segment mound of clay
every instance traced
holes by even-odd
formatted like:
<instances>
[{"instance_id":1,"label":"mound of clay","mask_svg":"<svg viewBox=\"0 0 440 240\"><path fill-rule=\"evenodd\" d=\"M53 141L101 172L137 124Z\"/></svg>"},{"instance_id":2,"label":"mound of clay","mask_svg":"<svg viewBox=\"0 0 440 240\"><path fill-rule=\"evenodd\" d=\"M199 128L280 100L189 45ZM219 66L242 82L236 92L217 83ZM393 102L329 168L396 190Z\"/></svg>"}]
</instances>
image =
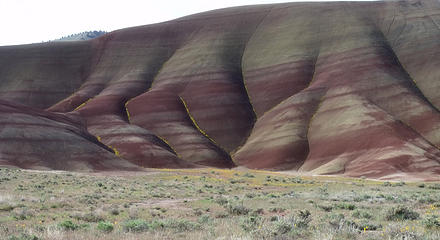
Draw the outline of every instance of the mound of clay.
<instances>
[{"instance_id":1,"label":"mound of clay","mask_svg":"<svg viewBox=\"0 0 440 240\"><path fill-rule=\"evenodd\" d=\"M295 170L320 174L336 174L382 178L397 176L433 179L440 173L440 3L434 0L419 1L293 3L239 7L211 11L157 24L118 30L89 41L44 43L0 48L0 118L2 122L0 134L0 164L29 168L42 168L76 170L93 169L138 169L143 167L176 168L207 166L226 168L237 166L260 169Z\"/></svg>"}]
</instances>

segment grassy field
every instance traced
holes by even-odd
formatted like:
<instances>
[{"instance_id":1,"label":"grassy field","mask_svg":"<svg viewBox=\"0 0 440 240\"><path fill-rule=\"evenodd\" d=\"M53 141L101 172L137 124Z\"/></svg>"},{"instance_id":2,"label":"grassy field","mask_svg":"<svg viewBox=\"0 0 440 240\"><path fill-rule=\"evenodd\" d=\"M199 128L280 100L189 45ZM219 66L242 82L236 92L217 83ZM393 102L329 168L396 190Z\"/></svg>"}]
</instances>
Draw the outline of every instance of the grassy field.
<instances>
[{"instance_id":1,"label":"grassy field","mask_svg":"<svg viewBox=\"0 0 440 240\"><path fill-rule=\"evenodd\" d=\"M440 239L440 184L432 183L386 182L334 177L302 177L280 173L245 170L200 169L196 170L152 170L146 173L92 174L80 173L31 171L1 168L0 173L0 239L116 239L278 239Z\"/></svg>"}]
</instances>

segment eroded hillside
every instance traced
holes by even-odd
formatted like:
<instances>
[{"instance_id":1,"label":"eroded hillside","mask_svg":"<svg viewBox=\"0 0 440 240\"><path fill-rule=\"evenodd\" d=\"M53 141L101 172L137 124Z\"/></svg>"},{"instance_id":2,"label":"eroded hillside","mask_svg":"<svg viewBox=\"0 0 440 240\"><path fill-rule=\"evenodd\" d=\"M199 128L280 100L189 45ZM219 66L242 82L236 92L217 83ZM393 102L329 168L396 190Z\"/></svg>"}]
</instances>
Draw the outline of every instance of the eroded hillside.
<instances>
[{"instance_id":1,"label":"eroded hillside","mask_svg":"<svg viewBox=\"0 0 440 240\"><path fill-rule=\"evenodd\" d=\"M225 168L244 166L249 168L304 171L316 174L338 174L379 178L408 176L433 179L440 173L440 67L440 2L432 1L417 1L300 3L248 6L210 11L162 23L119 30L89 41L44 43L0 48L0 164L29 168L42 168L72 170L135 169L142 167L175 168L206 166Z\"/></svg>"}]
</instances>

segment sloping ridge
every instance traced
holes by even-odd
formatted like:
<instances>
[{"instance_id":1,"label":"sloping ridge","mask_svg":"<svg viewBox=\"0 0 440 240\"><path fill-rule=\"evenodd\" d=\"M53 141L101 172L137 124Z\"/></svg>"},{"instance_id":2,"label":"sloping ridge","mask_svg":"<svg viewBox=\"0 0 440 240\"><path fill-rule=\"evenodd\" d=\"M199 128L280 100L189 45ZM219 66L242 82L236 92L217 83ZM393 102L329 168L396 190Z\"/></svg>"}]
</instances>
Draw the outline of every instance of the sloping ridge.
<instances>
[{"instance_id":1,"label":"sloping ridge","mask_svg":"<svg viewBox=\"0 0 440 240\"><path fill-rule=\"evenodd\" d=\"M0 164L25 168L77 170L141 170L146 167L163 168L187 168L209 166L223 168L242 166L259 169L290 170L322 174L337 174L360 177L389 178L438 179L440 171L440 43L440 3L434 0L422 1L405 1L308 3L294 3L248 6L223 9L193 15L162 23L119 30L89 41L44 43L0 48Z\"/></svg>"}]
</instances>

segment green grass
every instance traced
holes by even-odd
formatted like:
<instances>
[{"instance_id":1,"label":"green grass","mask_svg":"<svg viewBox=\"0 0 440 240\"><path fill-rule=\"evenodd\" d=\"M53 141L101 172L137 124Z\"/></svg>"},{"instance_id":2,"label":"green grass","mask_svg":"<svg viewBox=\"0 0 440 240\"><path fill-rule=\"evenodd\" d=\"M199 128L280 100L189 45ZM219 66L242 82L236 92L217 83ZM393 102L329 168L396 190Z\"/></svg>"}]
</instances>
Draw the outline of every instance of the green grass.
<instances>
[{"instance_id":1,"label":"green grass","mask_svg":"<svg viewBox=\"0 0 440 240\"><path fill-rule=\"evenodd\" d=\"M427 239L440 239L440 188L438 183L383 182L349 178L299 176L273 172L244 170L199 169L185 170L152 170L146 173L105 176L100 174L34 171L0 168L0 239L80 239L84 240L105 239L238 239Z\"/></svg>"}]
</instances>

